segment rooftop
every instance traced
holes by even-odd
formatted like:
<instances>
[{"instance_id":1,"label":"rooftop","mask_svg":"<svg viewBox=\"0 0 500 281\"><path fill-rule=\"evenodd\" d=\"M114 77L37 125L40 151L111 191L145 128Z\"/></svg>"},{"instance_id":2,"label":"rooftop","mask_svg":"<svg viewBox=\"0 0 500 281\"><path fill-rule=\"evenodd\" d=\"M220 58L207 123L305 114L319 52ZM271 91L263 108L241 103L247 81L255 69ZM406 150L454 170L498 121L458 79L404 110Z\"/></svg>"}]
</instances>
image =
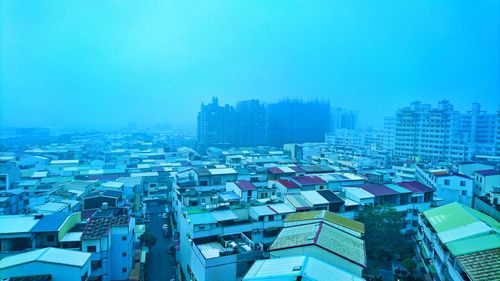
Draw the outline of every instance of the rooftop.
<instances>
[{"instance_id":1,"label":"rooftop","mask_svg":"<svg viewBox=\"0 0 500 281\"><path fill-rule=\"evenodd\" d=\"M483 176L489 176L500 175L500 170L488 169L489 170L483 170L477 171L475 172Z\"/></svg>"},{"instance_id":2,"label":"rooftop","mask_svg":"<svg viewBox=\"0 0 500 281\"><path fill-rule=\"evenodd\" d=\"M119 215L121 216L101 217L92 217L86 225L82 234L82 240L98 239L102 236L106 235L109 231L112 226L128 226L130 220L128 215Z\"/></svg>"},{"instance_id":3,"label":"rooftop","mask_svg":"<svg viewBox=\"0 0 500 281\"><path fill-rule=\"evenodd\" d=\"M73 215L72 213L62 212L58 212L60 213L56 213L48 215L44 215L38 222L31 230L31 232L55 232L60 230L69 217Z\"/></svg>"},{"instance_id":4,"label":"rooftop","mask_svg":"<svg viewBox=\"0 0 500 281\"><path fill-rule=\"evenodd\" d=\"M398 185L413 192L414 193L422 193L435 191L433 189L417 181L409 181L405 182L401 182L396 184Z\"/></svg>"},{"instance_id":5,"label":"rooftop","mask_svg":"<svg viewBox=\"0 0 500 281\"><path fill-rule=\"evenodd\" d=\"M92 254L79 251L75 251L63 249L49 247L41 249L27 252L6 257L0 260L0 268L6 269L5 268L19 265L36 261L48 263L53 263L67 265L72 266L83 267Z\"/></svg>"},{"instance_id":6,"label":"rooftop","mask_svg":"<svg viewBox=\"0 0 500 281\"><path fill-rule=\"evenodd\" d=\"M239 180L234 182L242 191L248 191L255 190L256 188L253 183L249 182L251 181L241 180Z\"/></svg>"},{"instance_id":7,"label":"rooftop","mask_svg":"<svg viewBox=\"0 0 500 281\"><path fill-rule=\"evenodd\" d=\"M297 182L300 185L304 186L305 185L309 185L324 184L327 182L317 176L293 176L295 177L291 177L293 181Z\"/></svg>"},{"instance_id":8,"label":"rooftop","mask_svg":"<svg viewBox=\"0 0 500 281\"><path fill-rule=\"evenodd\" d=\"M381 184L372 184L369 183L365 184L357 185L356 187L362 188L364 190L374 195L375 196L379 196L396 195L401 194L397 191L392 189Z\"/></svg>"},{"instance_id":9,"label":"rooftop","mask_svg":"<svg viewBox=\"0 0 500 281\"><path fill-rule=\"evenodd\" d=\"M300 188L301 187L294 182L289 180L283 179L278 179L277 182L278 182L285 187L285 188L290 189Z\"/></svg>"},{"instance_id":10,"label":"rooftop","mask_svg":"<svg viewBox=\"0 0 500 281\"><path fill-rule=\"evenodd\" d=\"M496 248L490 250L482 251L460 256L457 259L458 263L469 277L471 281L485 281L498 280L498 274L500 271L500 248Z\"/></svg>"},{"instance_id":11,"label":"rooftop","mask_svg":"<svg viewBox=\"0 0 500 281\"><path fill-rule=\"evenodd\" d=\"M269 251L274 251L282 249L292 248L310 245L316 245L322 248L359 265L365 267L366 263L365 245L363 240L336 228L322 222L319 223L300 225L288 227L284 228L272 244Z\"/></svg>"},{"instance_id":12,"label":"rooftop","mask_svg":"<svg viewBox=\"0 0 500 281\"><path fill-rule=\"evenodd\" d=\"M292 256L288 257L271 259L257 260L249 270L243 279L243 281L271 280L298 280L296 277L301 276L305 277L304 280L319 281L324 280L328 280L333 276L335 276L337 280L352 281L360 281L364 280L334 266L330 264L309 256Z\"/></svg>"},{"instance_id":13,"label":"rooftop","mask_svg":"<svg viewBox=\"0 0 500 281\"><path fill-rule=\"evenodd\" d=\"M299 212L290 214L286 217L285 222L310 221L321 219L326 221L330 223L339 225L355 231L364 235L365 231L365 227L363 223L350 219L344 217L331 212L326 211L322 211L317 211Z\"/></svg>"}]
</instances>

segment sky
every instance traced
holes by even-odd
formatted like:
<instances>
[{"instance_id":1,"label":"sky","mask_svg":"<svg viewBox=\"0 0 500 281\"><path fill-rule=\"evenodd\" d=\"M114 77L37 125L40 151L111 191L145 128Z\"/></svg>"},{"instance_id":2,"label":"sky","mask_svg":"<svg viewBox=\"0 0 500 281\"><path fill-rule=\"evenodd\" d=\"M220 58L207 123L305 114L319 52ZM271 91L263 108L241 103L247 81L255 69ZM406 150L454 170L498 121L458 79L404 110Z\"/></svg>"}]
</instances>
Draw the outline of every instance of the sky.
<instances>
[{"instance_id":1,"label":"sky","mask_svg":"<svg viewBox=\"0 0 500 281\"><path fill-rule=\"evenodd\" d=\"M472 102L481 102L483 110L496 111L500 103L500 1L437 1L433 0L409 1L355 1L349 0L317 1L90 1L1 0L0 8L0 126L92 127L97 128L126 126L130 121L145 127L167 122L175 127L194 127L201 102L210 102L212 96L218 96L220 103L234 103L239 100L256 98L269 103L285 98L327 98L332 105L358 111L361 125L380 126L384 117L415 100L435 104L442 99L450 99L458 110L468 110Z\"/></svg>"}]
</instances>

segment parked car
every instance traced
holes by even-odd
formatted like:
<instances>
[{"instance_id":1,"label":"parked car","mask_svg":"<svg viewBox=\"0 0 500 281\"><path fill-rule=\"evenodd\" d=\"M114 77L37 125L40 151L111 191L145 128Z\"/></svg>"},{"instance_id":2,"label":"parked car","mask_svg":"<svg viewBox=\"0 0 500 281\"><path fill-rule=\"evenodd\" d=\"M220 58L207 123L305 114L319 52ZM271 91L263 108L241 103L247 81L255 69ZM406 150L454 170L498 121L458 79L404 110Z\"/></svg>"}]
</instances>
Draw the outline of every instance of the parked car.
<instances>
[{"instance_id":1,"label":"parked car","mask_svg":"<svg viewBox=\"0 0 500 281\"><path fill-rule=\"evenodd\" d=\"M169 228L167 224L163 224L162 227L162 232L163 236L167 237L169 233Z\"/></svg>"}]
</instances>

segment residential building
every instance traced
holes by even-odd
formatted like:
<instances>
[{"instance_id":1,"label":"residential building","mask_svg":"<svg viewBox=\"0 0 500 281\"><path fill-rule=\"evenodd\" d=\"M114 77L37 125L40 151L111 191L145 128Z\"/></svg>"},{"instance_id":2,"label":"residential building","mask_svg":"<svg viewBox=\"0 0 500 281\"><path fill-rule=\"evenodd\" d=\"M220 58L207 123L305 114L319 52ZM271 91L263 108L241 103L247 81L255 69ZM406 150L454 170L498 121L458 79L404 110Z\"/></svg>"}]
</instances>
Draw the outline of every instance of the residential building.
<instances>
[{"instance_id":1,"label":"residential building","mask_svg":"<svg viewBox=\"0 0 500 281\"><path fill-rule=\"evenodd\" d=\"M3 280L40 280L63 281L85 281L89 280L91 270L90 261L90 254L78 251L48 247L42 249L34 250L6 257L0 260L0 277Z\"/></svg>"},{"instance_id":2,"label":"residential building","mask_svg":"<svg viewBox=\"0 0 500 281\"><path fill-rule=\"evenodd\" d=\"M83 252L91 253L91 270L90 280L114 281L115 280L128 280L134 264L135 218L129 216L126 209L108 208L103 208L95 213L88 221L81 236Z\"/></svg>"},{"instance_id":3,"label":"residential building","mask_svg":"<svg viewBox=\"0 0 500 281\"><path fill-rule=\"evenodd\" d=\"M465 113L461 113L455 110L449 101L443 100L434 109L431 105L418 102L413 103L408 107L402 108L396 112L395 138L393 155L397 158L403 158L429 162L434 161L461 161L470 160L477 155L497 155L495 144L495 137L497 133L498 114L489 114L480 109L480 105L475 102L472 106L472 110Z\"/></svg>"},{"instance_id":4,"label":"residential building","mask_svg":"<svg viewBox=\"0 0 500 281\"><path fill-rule=\"evenodd\" d=\"M415 174L418 181L433 188L435 191L435 202L440 205L456 202L462 203L470 207L472 206L474 191L474 183L473 179L463 174L455 172L450 172L446 169L428 169L417 165Z\"/></svg>"},{"instance_id":5,"label":"residential building","mask_svg":"<svg viewBox=\"0 0 500 281\"><path fill-rule=\"evenodd\" d=\"M330 132L334 132L341 129L357 129L358 125L358 113L354 111L350 110L346 110L341 108L333 108L332 107L330 117L331 115L330 128Z\"/></svg>"},{"instance_id":6,"label":"residential building","mask_svg":"<svg viewBox=\"0 0 500 281\"><path fill-rule=\"evenodd\" d=\"M446 205L425 211L419 215L418 223L419 225L416 237L418 244L417 251L427 272L431 274L434 280L472 281L498 279L498 272L500 272L500 235L498 231L500 223L496 220L478 211L459 203L455 202Z\"/></svg>"},{"instance_id":7,"label":"residential building","mask_svg":"<svg viewBox=\"0 0 500 281\"><path fill-rule=\"evenodd\" d=\"M500 188L500 170L489 169L487 170L479 170L475 172L473 177L474 181L474 193L478 196L483 196L492 193L495 188Z\"/></svg>"},{"instance_id":8,"label":"residential building","mask_svg":"<svg viewBox=\"0 0 500 281\"><path fill-rule=\"evenodd\" d=\"M279 259L297 256L308 256L319 260L337 268L342 272L359 278L363 275L363 271L366 267L366 259L365 244L363 239L364 231L364 224L324 211L320 212L306 212L290 214L285 221L286 225L281 231L269 249L271 259ZM336 279L332 275L331 278Z\"/></svg>"}]
</instances>

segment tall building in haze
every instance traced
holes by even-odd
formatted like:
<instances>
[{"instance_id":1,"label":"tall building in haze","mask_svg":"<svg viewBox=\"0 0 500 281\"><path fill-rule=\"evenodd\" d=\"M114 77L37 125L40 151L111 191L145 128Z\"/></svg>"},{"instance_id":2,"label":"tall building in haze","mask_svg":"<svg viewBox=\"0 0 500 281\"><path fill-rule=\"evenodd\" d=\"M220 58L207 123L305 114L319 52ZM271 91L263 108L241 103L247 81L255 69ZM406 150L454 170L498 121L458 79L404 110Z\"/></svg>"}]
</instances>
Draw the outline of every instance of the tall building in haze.
<instances>
[{"instance_id":1,"label":"tall building in haze","mask_svg":"<svg viewBox=\"0 0 500 281\"><path fill-rule=\"evenodd\" d=\"M325 133L329 131L330 127L330 106L329 102L315 100L315 101L292 100L286 99L269 105L267 112L267 144L274 146L281 146L286 143L320 142L324 141Z\"/></svg>"},{"instance_id":2,"label":"tall building in haze","mask_svg":"<svg viewBox=\"0 0 500 281\"><path fill-rule=\"evenodd\" d=\"M489 114L480 109L480 104L474 103L470 111L463 113L456 111L448 100L439 101L437 108L420 102L413 102L410 106L397 110L395 118L395 124L391 124L394 131L394 145L393 156L425 161L463 161L472 159L477 155L499 155L498 146L495 140L500 135L499 114Z\"/></svg>"},{"instance_id":3,"label":"tall building in haze","mask_svg":"<svg viewBox=\"0 0 500 281\"><path fill-rule=\"evenodd\" d=\"M253 100L241 101L236 104L236 144L238 146L257 146L266 144L266 110L265 106L255 99L251 99Z\"/></svg>"},{"instance_id":4,"label":"tall building in haze","mask_svg":"<svg viewBox=\"0 0 500 281\"><path fill-rule=\"evenodd\" d=\"M210 146L225 147L231 146L235 144L236 136L236 118L234 108L228 105L220 106L216 97L214 97L211 103L205 105L202 103L200 112L198 114L198 145L200 149L204 149Z\"/></svg>"}]
</instances>

